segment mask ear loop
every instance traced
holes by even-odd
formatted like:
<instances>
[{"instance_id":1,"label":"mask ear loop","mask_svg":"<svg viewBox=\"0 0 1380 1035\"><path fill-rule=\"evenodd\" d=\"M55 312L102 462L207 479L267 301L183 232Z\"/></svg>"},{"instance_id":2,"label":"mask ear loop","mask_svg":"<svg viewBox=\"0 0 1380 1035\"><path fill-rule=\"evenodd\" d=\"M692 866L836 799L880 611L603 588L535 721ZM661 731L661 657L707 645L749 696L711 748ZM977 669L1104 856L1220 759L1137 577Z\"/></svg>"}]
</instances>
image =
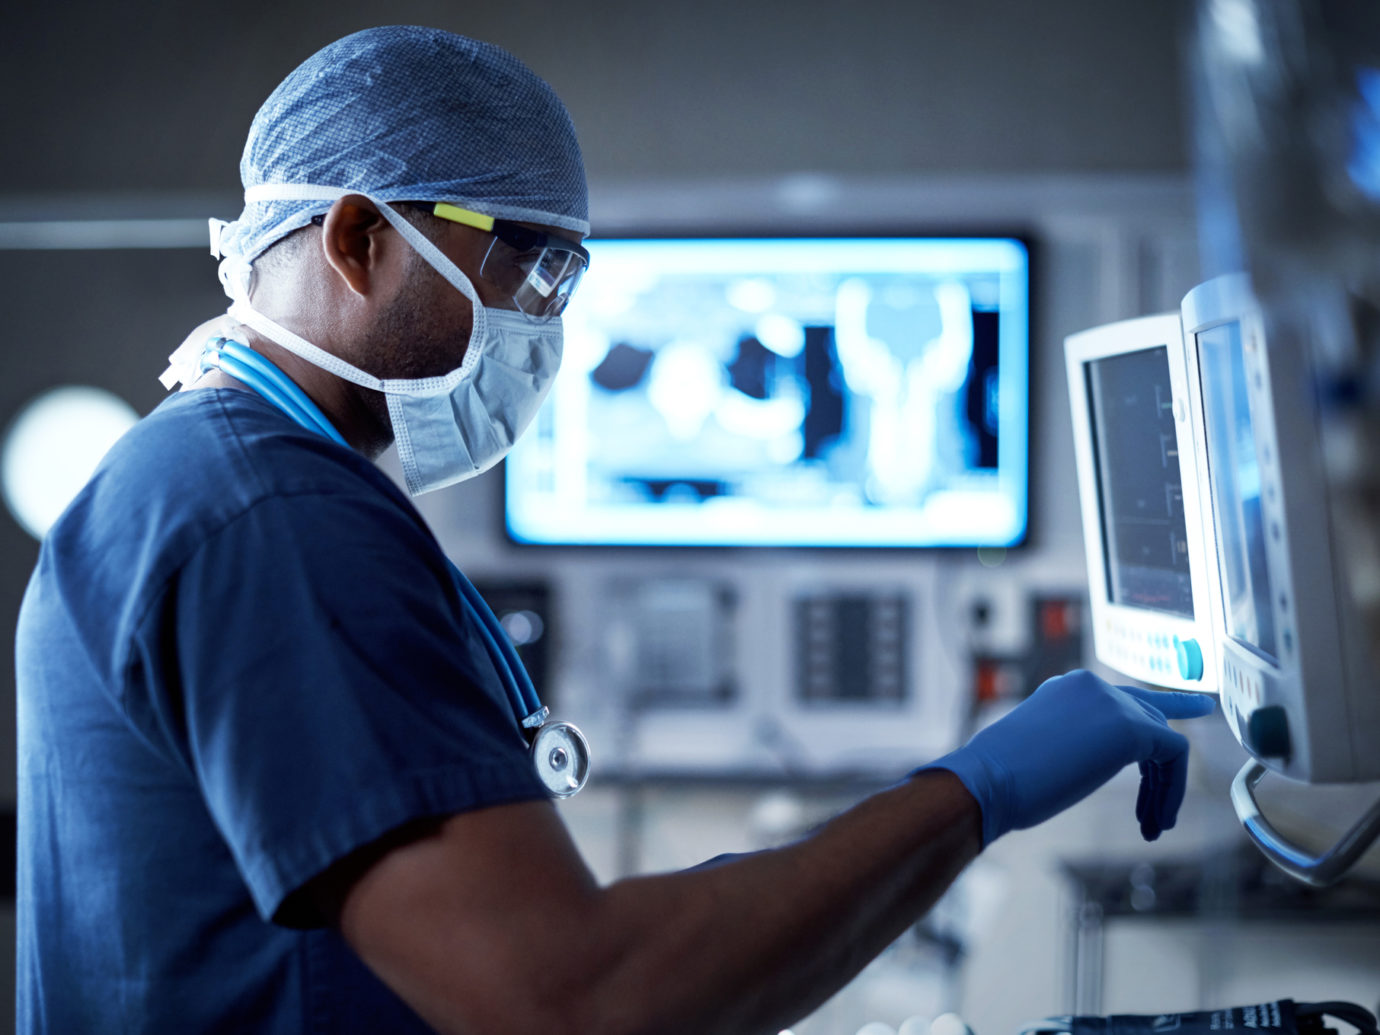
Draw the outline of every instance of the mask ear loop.
<instances>
[{"instance_id":1,"label":"mask ear loop","mask_svg":"<svg viewBox=\"0 0 1380 1035\"><path fill-rule=\"evenodd\" d=\"M310 184L265 183L252 186L245 190L245 203L271 200L334 201L351 194L357 194L368 199L421 257L470 301L472 312L472 329L460 367L447 377L446 391L466 376L478 361L480 352L487 339L486 309L471 281L440 249L388 203L364 191ZM427 381L440 379L420 379Z\"/></svg>"}]
</instances>

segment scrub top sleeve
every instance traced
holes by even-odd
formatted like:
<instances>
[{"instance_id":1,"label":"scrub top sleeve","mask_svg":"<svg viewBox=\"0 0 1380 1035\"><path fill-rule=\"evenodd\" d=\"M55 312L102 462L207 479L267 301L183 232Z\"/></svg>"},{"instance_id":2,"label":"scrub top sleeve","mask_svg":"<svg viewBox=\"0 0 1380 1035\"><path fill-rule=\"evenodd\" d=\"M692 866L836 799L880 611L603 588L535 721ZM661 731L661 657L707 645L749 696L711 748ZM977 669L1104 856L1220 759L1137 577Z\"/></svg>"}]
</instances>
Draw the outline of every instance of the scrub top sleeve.
<instances>
[{"instance_id":1,"label":"scrub top sleeve","mask_svg":"<svg viewBox=\"0 0 1380 1035\"><path fill-rule=\"evenodd\" d=\"M297 925L279 912L285 900L330 864L412 820L545 796L529 762L524 740L494 669L460 605L441 551L419 520L380 493L276 497L262 501L210 538L182 569L172 589L175 646L188 758L209 809L263 917Z\"/></svg>"}]
</instances>

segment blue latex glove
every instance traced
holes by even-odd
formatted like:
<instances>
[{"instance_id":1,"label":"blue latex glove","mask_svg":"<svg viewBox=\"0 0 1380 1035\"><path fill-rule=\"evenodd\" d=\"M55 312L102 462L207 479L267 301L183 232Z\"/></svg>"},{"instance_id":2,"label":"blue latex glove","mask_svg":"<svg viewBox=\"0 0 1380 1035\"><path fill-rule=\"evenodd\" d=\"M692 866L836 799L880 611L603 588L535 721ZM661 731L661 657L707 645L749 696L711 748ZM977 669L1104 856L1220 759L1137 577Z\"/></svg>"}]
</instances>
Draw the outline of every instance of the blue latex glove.
<instances>
[{"instance_id":1,"label":"blue latex glove","mask_svg":"<svg viewBox=\"0 0 1380 1035\"><path fill-rule=\"evenodd\" d=\"M976 734L965 746L917 771L939 768L955 773L982 808L984 847L1009 830L1031 828L1086 797L1128 764L1139 763L1142 779L1135 813L1147 842L1173 826L1186 789L1188 741L1165 721L1207 715L1214 710L1215 700L1209 695L1113 686L1087 671L1079 670L1045 681L1031 696L1003 718Z\"/></svg>"}]
</instances>

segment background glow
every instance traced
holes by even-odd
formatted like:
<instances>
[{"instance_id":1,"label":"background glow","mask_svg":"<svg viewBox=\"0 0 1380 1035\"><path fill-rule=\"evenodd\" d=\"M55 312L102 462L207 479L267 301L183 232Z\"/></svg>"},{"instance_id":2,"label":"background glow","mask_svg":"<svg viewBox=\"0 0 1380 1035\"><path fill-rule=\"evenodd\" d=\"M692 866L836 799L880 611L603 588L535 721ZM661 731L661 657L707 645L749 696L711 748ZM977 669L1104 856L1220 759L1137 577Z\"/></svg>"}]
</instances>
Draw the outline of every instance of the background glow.
<instances>
[{"instance_id":1,"label":"background glow","mask_svg":"<svg viewBox=\"0 0 1380 1035\"><path fill-rule=\"evenodd\" d=\"M91 387L69 386L51 390L35 398L18 414L7 433L0 454L0 481L7 506L21 527L40 540L81 489L111 446L139 419L131 405L106 390Z\"/></svg>"}]
</instances>

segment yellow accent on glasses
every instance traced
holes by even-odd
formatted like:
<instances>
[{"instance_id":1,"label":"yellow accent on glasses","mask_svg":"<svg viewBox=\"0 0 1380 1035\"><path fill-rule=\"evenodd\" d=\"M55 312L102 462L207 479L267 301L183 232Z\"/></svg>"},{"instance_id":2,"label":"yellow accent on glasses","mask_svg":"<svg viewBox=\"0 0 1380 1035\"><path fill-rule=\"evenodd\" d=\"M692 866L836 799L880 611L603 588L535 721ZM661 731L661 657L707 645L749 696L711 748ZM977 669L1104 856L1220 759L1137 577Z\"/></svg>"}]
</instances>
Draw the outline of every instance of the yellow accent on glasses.
<instances>
[{"instance_id":1,"label":"yellow accent on glasses","mask_svg":"<svg viewBox=\"0 0 1380 1035\"><path fill-rule=\"evenodd\" d=\"M446 202L420 203L438 217L491 234L494 238L479 267L479 275L511 297L515 307L537 321L549 320L563 311L589 263L589 253L579 242L504 219L493 217ZM494 250L499 241L506 248Z\"/></svg>"},{"instance_id":2,"label":"yellow accent on glasses","mask_svg":"<svg viewBox=\"0 0 1380 1035\"><path fill-rule=\"evenodd\" d=\"M446 203L436 203L433 211L436 216L487 232L493 232L495 221L494 217L475 212L458 206Z\"/></svg>"}]
</instances>

